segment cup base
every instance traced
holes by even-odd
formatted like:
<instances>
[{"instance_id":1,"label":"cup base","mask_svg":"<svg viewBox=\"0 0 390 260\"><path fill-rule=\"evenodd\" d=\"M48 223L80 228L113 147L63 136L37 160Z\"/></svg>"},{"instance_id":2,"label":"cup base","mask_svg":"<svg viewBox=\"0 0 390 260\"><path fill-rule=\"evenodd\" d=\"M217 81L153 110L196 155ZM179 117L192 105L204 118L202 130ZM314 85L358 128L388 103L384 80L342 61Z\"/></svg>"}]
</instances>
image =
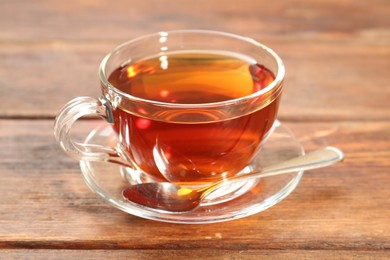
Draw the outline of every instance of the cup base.
<instances>
[{"instance_id":1,"label":"cup base","mask_svg":"<svg viewBox=\"0 0 390 260\"><path fill-rule=\"evenodd\" d=\"M81 171L88 186L107 203L132 215L148 219L165 222L187 224L197 224L221 222L245 217L262 211L274 205L289 195L298 184L304 172L297 172L225 185L209 195L200 207L190 212L180 214L168 212L162 212L133 203L123 198L122 192L129 184L150 181L154 181L138 174L132 174L130 169L115 164L100 162L80 161ZM246 172L256 170L263 166L286 160L304 154L303 148L288 129L277 121L261 151L253 160L251 166L246 168ZM92 131L86 140L86 144L97 143L105 145L113 145L116 141L116 136L110 126L101 126ZM142 176L136 179L131 178L128 176Z\"/></svg>"}]
</instances>

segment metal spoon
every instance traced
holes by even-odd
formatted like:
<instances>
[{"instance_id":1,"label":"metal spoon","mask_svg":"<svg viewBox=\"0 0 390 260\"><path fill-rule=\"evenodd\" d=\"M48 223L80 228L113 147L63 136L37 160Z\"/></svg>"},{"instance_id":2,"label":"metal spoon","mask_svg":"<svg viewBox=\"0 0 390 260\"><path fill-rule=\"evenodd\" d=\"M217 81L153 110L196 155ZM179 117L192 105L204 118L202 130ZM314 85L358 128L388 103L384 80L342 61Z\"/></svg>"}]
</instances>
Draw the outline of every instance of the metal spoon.
<instances>
[{"instance_id":1,"label":"metal spoon","mask_svg":"<svg viewBox=\"0 0 390 260\"><path fill-rule=\"evenodd\" d=\"M237 182L257 178L262 178L281 174L313 169L328 166L342 160L344 157L343 153L338 149L333 147L325 147L325 148L311 152L301 156L283 162L268 166L259 171L248 174L227 178L214 183L207 187L198 190L194 190L187 188L168 182L144 183L130 186L123 191L123 197L128 200L137 204L151 208L166 211L177 213L184 213L193 210L198 207L206 196L221 186L233 182Z\"/></svg>"}]
</instances>

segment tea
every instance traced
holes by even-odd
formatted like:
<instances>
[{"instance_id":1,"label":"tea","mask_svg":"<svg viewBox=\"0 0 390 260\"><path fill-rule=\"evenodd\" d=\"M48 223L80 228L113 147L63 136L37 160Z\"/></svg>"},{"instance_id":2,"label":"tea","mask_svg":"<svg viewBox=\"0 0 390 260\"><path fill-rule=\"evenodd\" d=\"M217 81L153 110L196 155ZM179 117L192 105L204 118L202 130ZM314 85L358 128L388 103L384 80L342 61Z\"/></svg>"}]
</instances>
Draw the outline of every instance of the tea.
<instances>
[{"instance_id":1,"label":"tea","mask_svg":"<svg viewBox=\"0 0 390 260\"><path fill-rule=\"evenodd\" d=\"M168 118L163 121L137 115L120 107L114 110L115 123L114 128L118 135L122 146L139 169L158 179L192 185L212 182L235 174L244 168L257 153L263 138L270 129L276 117L280 95L264 107L250 114L227 120L223 120L214 117L209 120L201 120L197 122L177 122ZM224 53L192 52L176 52L149 58L120 67L113 71L108 79L113 86L123 92L139 98L167 103L188 104L197 104L219 102L240 98L256 92L268 86L275 78L270 70L243 57Z\"/></svg>"}]
</instances>

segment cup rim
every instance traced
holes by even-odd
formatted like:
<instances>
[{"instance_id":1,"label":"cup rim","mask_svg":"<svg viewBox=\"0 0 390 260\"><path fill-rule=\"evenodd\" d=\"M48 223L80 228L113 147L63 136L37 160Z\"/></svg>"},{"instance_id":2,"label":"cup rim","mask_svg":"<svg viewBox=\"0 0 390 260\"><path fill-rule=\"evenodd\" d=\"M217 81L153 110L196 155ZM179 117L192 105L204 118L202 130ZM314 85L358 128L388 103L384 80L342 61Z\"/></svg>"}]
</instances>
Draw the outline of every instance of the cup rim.
<instances>
[{"instance_id":1,"label":"cup rim","mask_svg":"<svg viewBox=\"0 0 390 260\"><path fill-rule=\"evenodd\" d=\"M263 44L253 39L253 38L241 36L236 34L219 31L209 30L187 29L183 30L161 31L157 33L153 33L138 37L128 41L126 41L112 49L102 60L99 67L99 77L101 82L111 91L122 97L138 102L147 103L161 107L178 108L208 108L224 106L231 104L239 103L262 96L278 87L283 81L285 74L285 67L283 61L275 51ZM131 95L118 89L109 82L105 72L105 68L109 59L121 49L135 42L160 35L161 36L167 36L170 34L209 34L222 36L237 39L251 44L262 49L270 54L275 59L278 69L278 71L274 79L268 86L261 90L242 97L222 101L205 103L193 103L189 104L183 103L172 103L146 99Z\"/></svg>"}]
</instances>

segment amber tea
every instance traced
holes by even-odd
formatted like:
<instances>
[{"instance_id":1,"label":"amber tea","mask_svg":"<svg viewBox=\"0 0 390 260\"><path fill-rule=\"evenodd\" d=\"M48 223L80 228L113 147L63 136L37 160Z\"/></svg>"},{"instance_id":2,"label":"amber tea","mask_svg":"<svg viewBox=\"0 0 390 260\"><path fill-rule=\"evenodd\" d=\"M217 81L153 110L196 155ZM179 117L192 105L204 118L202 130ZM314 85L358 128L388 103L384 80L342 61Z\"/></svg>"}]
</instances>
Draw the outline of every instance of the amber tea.
<instances>
[{"instance_id":1,"label":"amber tea","mask_svg":"<svg viewBox=\"0 0 390 260\"><path fill-rule=\"evenodd\" d=\"M210 182L232 175L242 170L257 153L264 135L269 131L276 117L279 99L279 95L266 106L257 111L240 117L227 120L220 120L214 118L208 122L179 123L167 121L159 121L144 117L137 116L120 108L114 110L115 124L114 128L118 135L122 145L136 165L143 171L155 177L173 182L195 184ZM270 70L259 64L251 63L239 56L204 53L189 53L175 53L147 59L131 64L120 67L113 71L109 77L109 82L116 88L125 93L144 99L167 103L196 104L219 102L240 98L249 95L266 87L274 80L274 75Z\"/></svg>"}]
</instances>

